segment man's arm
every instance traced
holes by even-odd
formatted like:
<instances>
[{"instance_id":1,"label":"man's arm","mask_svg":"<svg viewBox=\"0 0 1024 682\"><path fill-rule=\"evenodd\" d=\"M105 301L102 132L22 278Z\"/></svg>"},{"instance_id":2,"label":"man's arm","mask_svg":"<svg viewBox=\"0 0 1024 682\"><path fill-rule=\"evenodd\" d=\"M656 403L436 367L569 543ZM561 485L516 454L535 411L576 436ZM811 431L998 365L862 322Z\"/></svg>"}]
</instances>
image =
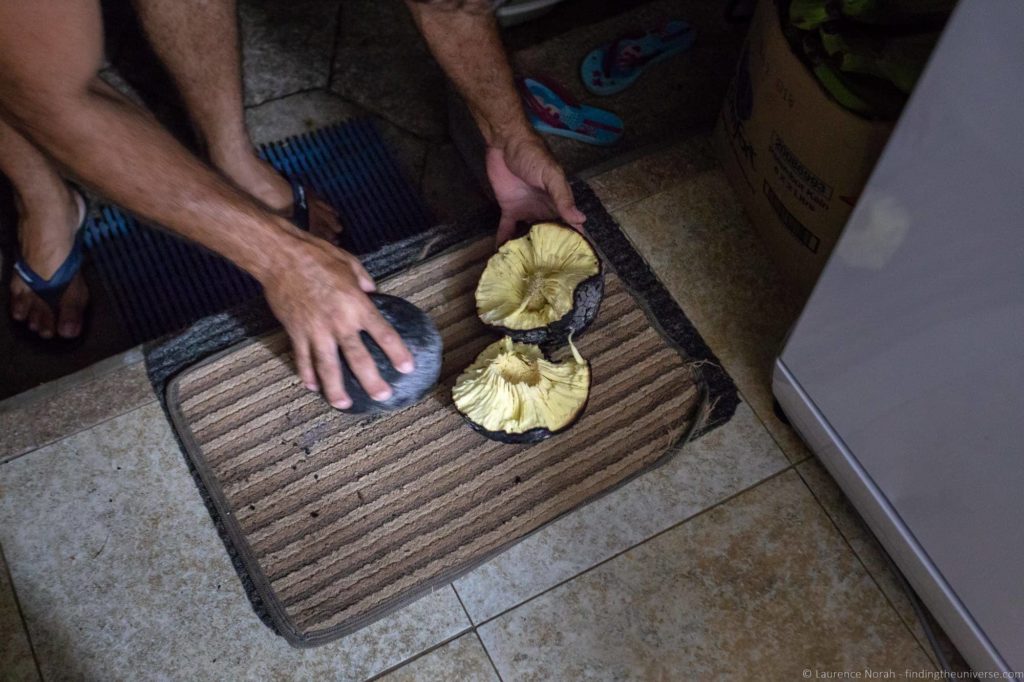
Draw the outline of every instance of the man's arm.
<instances>
[{"instance_id":1,"label":"man's arm","mask_svg":"<svg viewBox=\"0 0 1024 682\"><path fill-rule=\"evenodd\" d=\"M465 100L487 144L487 170L502 211L502 221L499 227L499 242L510 236L517 220L549 219L557 216L579 229L586 218L577 208L563 171L528 122L515 85L512 69L500 38L495 20L487 2L471 0L462 9L454 9L442 2L436 3L407 0L407 4L432 53Z\"/></svg>"},{"instance_id":2,"label":"man's arm","mask_svg":"<svg viewBox=\"0 0 1024 682\"><path fill-rule=\"evenodd\" d=\"M390 388L380 377L358 334L363 329L373 336L397 368L411 368L412 357L363 292L373 290L373 281L355 258L297 230L286 221L269 213L194 157L148 115L114 93L94 76L101 59L102 30L98 2L65 3L58 0L35 0L30 3L0 3L0 114L70 173L105 196L137 214L224 255L263 283L268 302L291 336L299 374L308 388L317 388L317 375L327 398L338 408L351 404L343 388L337 350L339 345L365 389L376 398L390 394Z\"/></svg>"}]
</instances>

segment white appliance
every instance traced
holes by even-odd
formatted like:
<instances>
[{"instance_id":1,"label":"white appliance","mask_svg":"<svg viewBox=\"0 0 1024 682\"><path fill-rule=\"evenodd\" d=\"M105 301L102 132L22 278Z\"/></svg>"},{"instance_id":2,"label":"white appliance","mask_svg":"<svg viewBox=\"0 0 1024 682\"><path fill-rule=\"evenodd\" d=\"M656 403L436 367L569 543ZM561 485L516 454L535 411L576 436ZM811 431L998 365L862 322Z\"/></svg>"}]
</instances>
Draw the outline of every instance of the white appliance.
<instances>
[{"instance_id":1,"label":"white appliance","mask_svg":"<svg viewBox=\"0 0 1024 682\"><path fill-rule=\"evenodd\" d=\"M978 671L1024 671L1024 419L1024 3L1017 0L961 0L848 225L776 365L774 391L788 417L848 495L970 664Z\"/></svg>"}]
</instances>

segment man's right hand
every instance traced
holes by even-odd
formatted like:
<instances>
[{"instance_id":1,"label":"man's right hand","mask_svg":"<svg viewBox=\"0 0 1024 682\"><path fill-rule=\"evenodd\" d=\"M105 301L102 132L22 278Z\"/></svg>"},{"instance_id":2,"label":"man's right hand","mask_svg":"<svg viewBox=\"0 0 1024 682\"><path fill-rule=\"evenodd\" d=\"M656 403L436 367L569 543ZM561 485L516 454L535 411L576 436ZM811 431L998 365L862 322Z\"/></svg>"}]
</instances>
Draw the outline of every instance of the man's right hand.
<instances>
[{"instance_id":1,"label":"man's right hand","mask_svg":"<svg viewBox=\"0 0 1024 682\"><path fill-rule=\"evenodd\" d=\"M261 280L268 303L290 336L298 373L306 388L313 390L320 388L331 405L339 410L350 407L352 402L343 384L339 354L339 348L361 385L374 400L387 400L392 394L391 388L381 377L360 336L363 330L374 339L398 371L409 374L414 368L412 356L395 330L385 321L366 294L375 291L374 282L357 258L318 238L302 233L293 232L293 246L280 255L280 264Z\"/></svg>"}]
</instances>

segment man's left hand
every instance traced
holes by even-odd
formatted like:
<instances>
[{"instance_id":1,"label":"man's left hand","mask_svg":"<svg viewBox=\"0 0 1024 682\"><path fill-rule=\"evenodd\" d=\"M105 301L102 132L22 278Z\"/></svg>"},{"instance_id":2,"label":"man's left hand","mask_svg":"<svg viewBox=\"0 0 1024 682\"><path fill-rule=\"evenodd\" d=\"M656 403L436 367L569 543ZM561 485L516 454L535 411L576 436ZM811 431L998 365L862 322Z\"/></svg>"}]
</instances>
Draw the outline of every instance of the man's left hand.
<instances>
[{"instance_id":1,"label":"man's left hand","mask_svg":"<svg viewBox=\"0 0 1024 682\"><path fill-rule=\"evenodd\" d=\"M496 239L499 245L512 238L518 221L532 222L555 219L559 219L580 231L586 218L576 206L574 198L564 172L538 136L530 135L512 141L501 148L489 147L486 154L486 167L489 179L501 211L501 216Z\"/></svg>"}]
</instances>

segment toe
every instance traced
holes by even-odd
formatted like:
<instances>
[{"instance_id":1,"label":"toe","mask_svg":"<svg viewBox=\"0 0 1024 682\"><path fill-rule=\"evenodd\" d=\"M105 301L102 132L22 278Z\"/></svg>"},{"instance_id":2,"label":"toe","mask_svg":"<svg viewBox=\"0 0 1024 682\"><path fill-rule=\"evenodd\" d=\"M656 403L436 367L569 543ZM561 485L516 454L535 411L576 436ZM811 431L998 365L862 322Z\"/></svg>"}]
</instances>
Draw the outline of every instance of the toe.
<instances>
[{"instance_id":1,"label":"toe","mask_svg":"<svg viewBox=\"0 0 1024 682\"><path fill-rule=\"evenodd\" d=\"M88 301L88 293L80 273L72 283L61 300L57 330L57 334L63 338L75 338L81 334L85 309Z\"/></svg>"},{"instance_id":2,"label":"toe","mask_svg":"<svg viewBox=\"0 0 1024 682\"><path fill-rule=\"evenodd\" d=\"M334 243L343 231L343 227L337 214L332 207L319 198L313 198L310 202L310 232L316 236Z\"/></svg>"},{"instance_id":3,"label":"toe","mask_svg":"<svg viewBox=\"0 0 1024 682\"><path fill-rule=\"evenodd\" d=\"M28 318L30 307L30 301L28 296L23 292L16 292L12 291L11 296L11 316L15 321L23 322Z\"/></svg>"},{"instance_id":4,"label":"toe","mask_svg":"<svg viewBox=\"0 0 1024 682\"><path fill-rule=\"evenodd\" d=\"M43 339L49 339L53 337L54 333L54 321L52 312L45 303L40 300L34 301L29 316L29 328L36 333Z\"/></svg>"}]
</instances>

